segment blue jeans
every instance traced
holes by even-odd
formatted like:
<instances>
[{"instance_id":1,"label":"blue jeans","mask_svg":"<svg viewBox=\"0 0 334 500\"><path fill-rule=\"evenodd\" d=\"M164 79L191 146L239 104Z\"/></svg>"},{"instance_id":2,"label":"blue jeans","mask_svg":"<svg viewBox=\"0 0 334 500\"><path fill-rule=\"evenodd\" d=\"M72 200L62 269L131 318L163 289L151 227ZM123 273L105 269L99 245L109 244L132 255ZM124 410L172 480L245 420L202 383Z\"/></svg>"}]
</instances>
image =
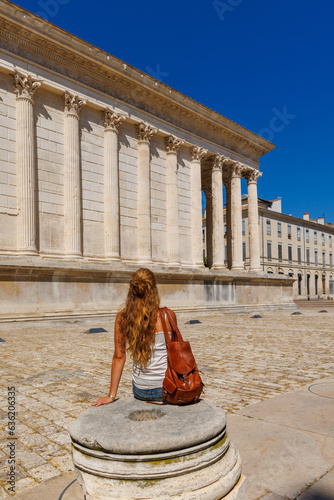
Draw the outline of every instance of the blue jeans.
<instances>
[{"instance_id":1,"label":"blue jeans","mask_svg":"<svg viewBox=\"0 0 334 500\"><path fill-rule=\"evenodd\" d=\"M140 400L147 401L152 401L161 402L163 401L162 394L162 387L160 388L148 389L140 389L135 386L133 382L132 384L133 390L133 394L135 398Z\"/></svg>"}]
</instances>

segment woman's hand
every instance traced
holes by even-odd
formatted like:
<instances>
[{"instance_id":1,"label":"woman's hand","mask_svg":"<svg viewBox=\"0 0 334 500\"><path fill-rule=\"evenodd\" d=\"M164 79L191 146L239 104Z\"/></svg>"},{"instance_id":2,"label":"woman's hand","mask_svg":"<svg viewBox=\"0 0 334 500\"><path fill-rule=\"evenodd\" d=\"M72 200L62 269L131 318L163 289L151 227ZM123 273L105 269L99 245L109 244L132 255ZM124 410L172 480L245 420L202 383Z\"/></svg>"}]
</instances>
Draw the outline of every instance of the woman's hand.
<instances>
[{"instance_id":1,"label":"woman's hand","mask_svg":"<svg viewBox=\"0 0 334 500\"><path fill-rule=\"evenodd\" d=\"M108 396L106 396L104 397L99 399L89 405L89 407L96 406L98 406L114 402L115 400L115 398L112 398Z\"/></svg>"}]
</instances>

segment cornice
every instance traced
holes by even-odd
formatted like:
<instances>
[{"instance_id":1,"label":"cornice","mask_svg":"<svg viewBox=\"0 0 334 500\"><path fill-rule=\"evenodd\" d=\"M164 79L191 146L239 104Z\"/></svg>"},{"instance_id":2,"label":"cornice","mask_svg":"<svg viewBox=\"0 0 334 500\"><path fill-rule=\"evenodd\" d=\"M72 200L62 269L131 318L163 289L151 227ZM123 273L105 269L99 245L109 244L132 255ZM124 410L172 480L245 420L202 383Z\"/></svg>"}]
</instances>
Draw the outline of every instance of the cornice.
<instances>
[{"instance_id":1,"label":"cornice","mask_svg":"<svg viewBox=\"0 0 334 500\"><path fill-rule=\"evenodd\" d=\"M317 230L317 231L327 233L334 235L334 226L332 227L308 220L279 212L276 212L272 210L268 210L263 208L259 208L259 214L272 219L275 219L279 221L283 221L290 222L294 224ZM245 205L245 209L247 210L248 205Z\"/></svg>"},{"instance_id":2,"label":"cornice","mask_svg":"<svg viewBox=\"0 0 334 500\"><path fill-rule=\"evenodd\" d=\"M275 146L268 141L212 110L102 50L88 43L6 0L0 2L0 48L16 56L37 64L64 76L122 101L169 123L249 158L254 161L258 161L259 157L272 150Z\"/></svg>"}]
</instances>

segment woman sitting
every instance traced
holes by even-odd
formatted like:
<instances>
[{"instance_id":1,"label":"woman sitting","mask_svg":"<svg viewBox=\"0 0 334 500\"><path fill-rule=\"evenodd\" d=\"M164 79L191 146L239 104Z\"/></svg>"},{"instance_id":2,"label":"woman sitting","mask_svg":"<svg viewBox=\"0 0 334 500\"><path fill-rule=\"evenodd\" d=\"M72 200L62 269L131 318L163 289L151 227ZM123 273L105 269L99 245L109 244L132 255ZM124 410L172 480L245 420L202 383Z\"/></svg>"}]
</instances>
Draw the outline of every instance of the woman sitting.
<instances>
[{"instance_id":1,"label":"woman sitting","mask_svg":"<svg viewBox=\"0 0 334 500\"><path fill-rule=\"evenodd\" d=\"M148 269L143 268L136 271L130 282L125 308L117 314L114 337L115 341L111 372L111 381L109 395L101 398L94 402L89 406L98 406L109 403L115 400L126 357L126 349L130 352L133 362L132 377L133 393L135 398L146 401L162 401L162 387L167 367L167 357L166 342L160 316L160 300L154 274ZM167 316L166 321L168 332L173 331ZM176 314L171 310L172 316L176 324Z\"/></svg>"}]
</instances>

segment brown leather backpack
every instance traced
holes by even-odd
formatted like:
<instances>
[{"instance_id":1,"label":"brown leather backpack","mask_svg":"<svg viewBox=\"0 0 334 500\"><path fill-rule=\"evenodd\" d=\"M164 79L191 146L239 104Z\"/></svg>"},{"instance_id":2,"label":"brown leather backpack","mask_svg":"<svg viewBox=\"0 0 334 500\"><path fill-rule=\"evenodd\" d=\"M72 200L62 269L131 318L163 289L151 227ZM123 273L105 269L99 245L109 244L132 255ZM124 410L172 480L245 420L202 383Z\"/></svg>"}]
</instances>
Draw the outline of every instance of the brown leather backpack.
<instances>
[{"instance_id":1,"label":"brown leather backpack","mask_svg":"<svg viewBox=\"0 0 334 500\"><path fill-rule=\"evenodd\" d=\"M180 332L169 310L165 306L160 312L163 329L166 341L167 353L167 368L162 391L164 403L181 405L198 401L204 385L199 374L195 359L188 341L184 341ZM172 341L169 335L163 311L166 313L170 324L172 328Z\"/></svg>"}]
</instances>

